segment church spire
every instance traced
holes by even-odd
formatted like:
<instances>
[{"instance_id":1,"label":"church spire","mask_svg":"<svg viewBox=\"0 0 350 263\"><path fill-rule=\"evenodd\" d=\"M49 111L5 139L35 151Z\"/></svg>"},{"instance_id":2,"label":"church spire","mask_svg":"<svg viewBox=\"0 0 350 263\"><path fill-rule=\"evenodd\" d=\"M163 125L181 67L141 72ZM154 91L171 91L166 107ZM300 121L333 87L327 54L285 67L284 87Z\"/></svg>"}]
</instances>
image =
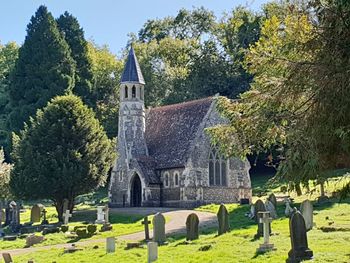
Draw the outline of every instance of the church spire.
<instances>
[{"instance_id":1,"label":"church spire","mask_svg":"<svg viewBox=\"0 0 350 263\"><path fill-rule=\"evenodd\" d=\"M134 51L133 47L131 46L124 69L121 79L121 84L124 83L133 83L142 84L144 85L145 83L139 64Z\"/></svg>"}]
</instances>

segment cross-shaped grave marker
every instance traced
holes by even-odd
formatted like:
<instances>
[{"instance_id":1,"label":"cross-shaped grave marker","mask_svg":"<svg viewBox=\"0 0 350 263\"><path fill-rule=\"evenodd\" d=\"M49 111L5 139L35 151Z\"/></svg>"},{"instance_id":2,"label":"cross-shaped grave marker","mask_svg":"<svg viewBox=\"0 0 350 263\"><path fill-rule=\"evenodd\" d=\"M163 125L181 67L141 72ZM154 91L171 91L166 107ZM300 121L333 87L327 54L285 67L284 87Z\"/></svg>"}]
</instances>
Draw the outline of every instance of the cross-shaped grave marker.
<instances>
[{"instance_id":1,"label":"cross-shaped grave marker","mask_svg":"<svg viewBox=\"0 0 350 263\"><path fill-rule=\"evenodd\" d=\"M67 225L69 221L69 218L72 217L72 213L71 215L69 210L66 210L64 214L63 213L64 220L64 224Z\"/></svg>"},{"instance_id":2,"label":"cross-shaped grave marker","mask_svg":"<svg viewBox=\"0 0 350 263\"><path fill-rule=\"evenodd\" d=\"M259 219L260 223L263 223L263 229L264 243L259 245L258 252L263 252L271 250L274 250L274 245L269 243L270 232L270 228L269 226L272 221L272 217L271 219L270 214L267 210L266 212L258 212L259 216Z\"/></svg>"},{"instance_id":3,"label":"cross-shaped grave marker","mask_svg":"<svg viewBox=\"0 0 350 263\"><path fill-rule=\"evenodd\" d=\"M149 233L149 224L152 222L148 220L148 216L145 216L142 222L143 226L144 224L145 232L145 238L146 242L148 240L150 240Z\"/></svg>"}]
</instances>

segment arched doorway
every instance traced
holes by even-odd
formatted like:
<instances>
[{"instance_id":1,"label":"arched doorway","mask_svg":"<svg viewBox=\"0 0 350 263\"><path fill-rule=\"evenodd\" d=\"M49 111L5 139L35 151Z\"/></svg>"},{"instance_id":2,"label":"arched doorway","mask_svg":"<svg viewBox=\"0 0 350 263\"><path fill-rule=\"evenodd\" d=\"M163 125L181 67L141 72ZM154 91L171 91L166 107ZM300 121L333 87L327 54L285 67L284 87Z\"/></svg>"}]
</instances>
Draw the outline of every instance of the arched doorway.
<instances>
[{"instance_id":1,"label":"arched doorway","mask_svg":"<svg viewBox=\"0 0 350 263\"><path fill-rule=\"evenodd\" d=\"M142 196L142 189L141 182L140 178L138 174L135 174L133 179L132 179L130 191L130 206L133 207L139 207L141 206Z\"/></svg>"}]
</instances>

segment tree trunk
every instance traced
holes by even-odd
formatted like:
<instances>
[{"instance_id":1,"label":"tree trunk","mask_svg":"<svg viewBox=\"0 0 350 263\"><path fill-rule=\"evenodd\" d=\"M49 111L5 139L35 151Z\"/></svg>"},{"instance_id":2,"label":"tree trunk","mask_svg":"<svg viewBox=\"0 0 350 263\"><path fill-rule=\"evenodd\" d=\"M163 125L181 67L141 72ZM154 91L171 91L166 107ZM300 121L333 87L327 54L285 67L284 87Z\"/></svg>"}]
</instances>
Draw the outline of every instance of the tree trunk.
<instances>
[{"instance_id":1,"label":"tree trunk","mask_svg":"<svg viewBox=\"0 0 350 263\"><path fill-rule=\"evenodd\" d=\"M58 218L59 222L63 222L63 199L61 200L56 200L54 203L58 216Z\"/></svg>"},{"instance_id":2,"label":"tree trunk","mask_svg":"<svg viewBox=\"0 0 350 263\"><path fill-rule=\"evenodd\" d=\"M293 186L295 186L295 191L296 189L297 196L301 196L302 195L302 191L299 183L297 183Z\"/></svg>"},{"instance_id":3,"label":"tree trunk","mask_svg":"<svg viewBox=\"0 0 350 263\"><path fill-rule=\"evenodd\" d=\"M323 197L325 196L324 182L321 182L320 185L320 196Z\"/></svg>"}]
</instances>

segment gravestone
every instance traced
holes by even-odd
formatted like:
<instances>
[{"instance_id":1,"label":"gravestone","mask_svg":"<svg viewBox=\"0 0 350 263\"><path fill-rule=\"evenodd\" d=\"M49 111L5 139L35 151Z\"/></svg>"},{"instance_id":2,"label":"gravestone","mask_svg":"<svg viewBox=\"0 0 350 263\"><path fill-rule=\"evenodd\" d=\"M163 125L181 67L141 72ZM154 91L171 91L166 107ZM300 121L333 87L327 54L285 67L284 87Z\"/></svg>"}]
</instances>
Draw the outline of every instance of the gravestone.
<instances>
[{"instance_id":1,"label":"gravestone","mask_svg":"<svg viewBox=\"0 0 350 263\"><path fill-rule=\"evenodd\" d=\"M157 244L162 244L166 241L165 230L165 219L163 215L162 214L158 212L153 218L152 222L153 226L153 241L159 243Z\"/></svg>"},{"instance_id":2,"label":"gravestone","mask_svg":"<svg viewBox=\"0 0 350 263\"><path fill-rule=\"evenodd\" d=\"M43 220L41 223L42 225L46 225L49 224L49 223L46 217L47 212L45 208L42 210Z\"/></svg>"},{"instance_id":3,"label":"gravestone","mask_svg":"<svg viewBox=\"0 0 350 263\"><path fill-rule=\"evenodd\" d=\"M304 218L305 222L306 230L308 231L312 229L313 227L313 206L310 200L305 200L301 203L300 210L300 211Z\"/></svg>"},{"instance_id":4,"label":"gravestone","mask_svg":"<svg viewBox=\"0 0 350 263\"><path fill-rule=\"evenodd\" d=\"M271 223L272 219L268 211L264 212L259 212L258 217L259 215L260 220L260 224L261 222L263 225L263 229L264 243L262 244L260 244L259 248L256 250L259 252L264 252L275 249L274 248L274 245L269 243L270 231L269 227Z\"/></svg>"},{"instance_id":5,"label":"gravestone","mask_svg":"<svg viewBox=\"0 0 350 263\"><path fill-rule=\"evenodd\" d=\"M286 207L285 209L285 213L286 217L290 217L293 212L293 209L290 204L292 202L288 199L286 199L285 202Z\"/></svg>"},{"instance_id":6,"label":"gravestone","mask_svg":"<svg viewBox=\"0 0 350 263\"><path fill-rule=\"evenodd\" d=\"M276 211L277 209L277 201L276 197L274 193L271 193L268 198L269 201L274 205L275 209Z\"/></svg>"},{"instance_id":7,"label":"gravestone","mask_svg":"<svg viewBox=\"0 0 350 263\"><path fill-rule=\"evenodd\" d=\"M35 223L40 222L41 218L42 212L44 209L45 208L44 205L40 204L35 204L31 209L31 220L29 220L33 223Z\"/></svg>"},{"instance_id":8,"label":"gravestone","mask_svg":"<svg viewBox=\"0 0 350 263\"><path fill-rule=\"evenodd\" d=\"M97 220L94 222L97 224L104 224L105 222L105 215L104 208L106 207L102 206L98 206L97 209Z\"/></svg>"},{"instance_id":9,"label":"gravestone","mask_svg":"<svg viewBox=\"0 0 350 263\"><path fill-rule=\"evenodd\" d=\"M291 216L289 221L289 225L291 242L291 249L288 254L288 258L286 262L290 263L299 262L307 259L311 259L313 256L313 252L308 248L307 233L304 218L300 212L295 209Z\"/></svg>"},{"instance_id":10,"label":"gravestone","mask_svg":"<svg viewBox=\"0 0 350 263\"><path fill-rule=\"evenodd\" d=\"M69 210L66 210L64 214L63 213L64 225L67 225L69 222L69 218L72 217L72 213L71 215Z\"/></svg>"},{"instance_id":11,"label":"gravestone","mask_svg":"<svg viewBox=\"0 0 350 263\"><path fill-rule=\"evenodd\" d=\"M8 202L5 209L5 221L4 225L6 226L10 225L10 224L12 220L12 215L10 211L11 210L10 206L10 202Z\"/></svg>"},{"instance_id":12,"label":"gravestone","mask_svg":"<svg viewBox=\"0 0 350 263\"><path fill-rule=\"evenodd\" d=\"M271 201L267 200L266 199L265 206L266 210L270 213L270 216L274 219L276 219L278 217L276 211L274 204Z\"/></svg>"},{"instance_id":13,"label":"gravestone","mask_svg":"<svg viewBox=\"0 0 350 263\"><path fill-rule=\"evenodd\" d=\"M195 240L199 238L199 230L198 232L199 219L197 215L198 214L192 213L189 215L188 216L186 222L186 239L189 240Z\"/></svg>"},{"instance_id":14,"label":"gravestone","mask_svg":"<svg viewBox=\"0 0 350 263\"><path fill-rule=\"evenodd\" d=\"M106 253L114 253L115 251L115 238L113 237L109 237L107 238L106 239Z\"/></svg>"},{"instance_id":15,"label":"gravestone","mask_svg":"<svg viewBox=\"0 0 350 263\"><path fill-rule=\"evenodd\" d=\"M254 219L256 223L259 223L258 212L265 212L266 210L265 205L262 200L258 199L255 203L254 208Z\"/></svg>"},{"instance_id":16,"label":"gravestone","mask_svg":"<svg viewBox=\"0 0 350 263\"><path fill-rule=\"evenodd\" d=\"M148 258L147 262L150 263L156 261L158 258L158 243L156 242L148 242L147 245L147 252Z\"/></svg>"},{"instance_id":17,"label":"gravestone","mask_svg":"<svg viewBox=\"0 0 350 263\"><path fill-rule=\"evenodd\" d=\"M148 240L150 240L149 233L149 224L152 223L148 220L148 216L145 216L142 222L143 226L144 225L145 234L145 238L146 242Z\"/></svg>"},{"instance_id":18,"label":"gravestone","mask_svg":"<svg viewBox=\"0 0 350 263\"><path fill-rule=\"evenodd\" d=\"M8 253L2 253L3 258L5 263L13 263L13 261L11 255Z\"/></svg>"},{"instance_id":19,"label":"gravestone","mask_svg":"<svg viewBox=\"0 0 350 263\"><path fill-rule=\"evenodd\" d=\"M19 230L20 226L20 208L15 201L11 201L9 205L10 211L9 210L11 217L10 215L11 220L10 224L10 228L12 232L16 232Z\"/></svg>"},{"instance_id":20,"label":"gravestone","mask_svg":"<svg viewBox=\"0 0 350 263\"><path fill-rule=\"evenodd\" d=\"M104 210L105 222L107 224L109 224L109 209L108 205L105 205L104 209L103 212Z\"/></svg>"},{"instance_id":21,"label":"gravestone","mask_svg":"<svg viewBox=\"0 0 350 263\"><path fill-rule=\"evenodd\" d=\"M229 216L228 212L226 208L223 204L221 204L218 211L217 215L219 226L218 231L218 235L221 235L227 232L229 232Z\"/></svg>"},{"instance_id":22,"label":"gravestone","mask_svg":"<svg viewBox=\"0 0 350 263\"><path fill-rule=\"evenodd\" d=\"M44 236L43 236L30 235L26 237L26 247L30 247L36 244L42 243L44 240L45 239Z\"/></svg>"}]
</instances>

